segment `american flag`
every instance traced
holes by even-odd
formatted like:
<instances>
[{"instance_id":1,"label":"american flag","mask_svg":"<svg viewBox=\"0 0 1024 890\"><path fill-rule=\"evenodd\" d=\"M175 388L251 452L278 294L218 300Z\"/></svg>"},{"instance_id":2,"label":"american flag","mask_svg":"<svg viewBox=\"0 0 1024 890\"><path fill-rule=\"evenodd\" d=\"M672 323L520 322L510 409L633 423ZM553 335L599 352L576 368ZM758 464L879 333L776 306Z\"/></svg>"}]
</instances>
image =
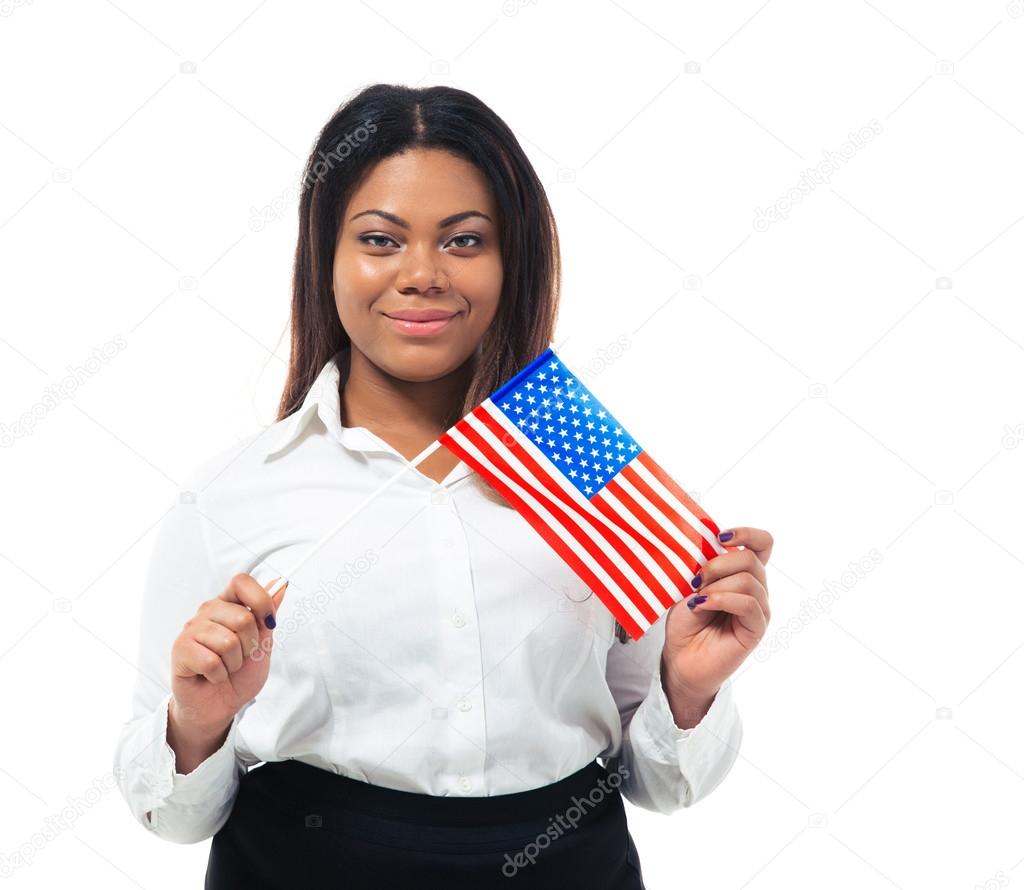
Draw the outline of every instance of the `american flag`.
<instances>
[{"instance_id":1,"label":"american flag","mask_svg":"<svg viewBox=\"0 0 1024 890\"><path fill-rule=\"evenodd\" d=\"M736 548L723 546L716 537L720 529L691 497L666 473L549 348L442 435L438 441L485 478L516 509L597 595L635 641L667 610L692 592L691 580L709 558Z\"/></svg>"}]
</instances>

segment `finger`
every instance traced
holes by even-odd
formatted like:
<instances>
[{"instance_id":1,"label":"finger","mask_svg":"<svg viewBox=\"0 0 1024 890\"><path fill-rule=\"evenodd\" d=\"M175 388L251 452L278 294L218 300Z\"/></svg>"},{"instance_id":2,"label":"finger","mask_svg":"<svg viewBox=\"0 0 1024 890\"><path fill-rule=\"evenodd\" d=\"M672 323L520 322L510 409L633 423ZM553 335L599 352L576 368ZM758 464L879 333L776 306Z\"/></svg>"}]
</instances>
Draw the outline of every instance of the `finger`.
<instances>
[{"instance_id":1,"label":"finger","mask_svg":"<svg viewBox=\"0 0 1024 890\"><path fill-rule=\"evenodd\" d=\"M265 586L267 591L276 602L278 602L277 597L284 589L288 585L289 581L285 580L279 587L279 582L282 582L283 578L275 578Z\"/></svg>"},{"instance_id":2,"label":"finger","mask_svg":"<svg viewBox=\"0 0 1024 890\"><path fill-rule=\"evenodd\" d=\"M235 632L219 623L207 619L199 622L192 633L193 639L212 651L218 654L230 674L234 673L242 667L245 661L241 640Z\"/></svg>"},{"instance_id":3,"label":"finger","mask_svg":"<svg viewBox=\"0 0 1024 890\"><path fill-rule=\"evenodd\" d=\"M756 577L763 585L767 586L766 572L764 565L752 550L734 550L713 557L706 562L690 584L695 589L702 588L712 582L731 575L743 572L748 572Z\"/></svg>"},{"instance_id":4,"label":"finger","mask_svg":"<svg viewBox=\"0 0 1024 890\"><path fill-rule=\"evenodd\" d=\"M247 573L239 573L233 576L219 598L246 606L254 612L261 627L266 627L272 630L275 625L273 601L267 591Z\"/></svg>"},{"instance_id":5,"label":"finger","mask_svg":"<svg viewBox=\"0 0 1024 890\"><path fill-rule=\"evenodd\" d=\"M271 594L271 598L274 605L275 615L284 597L285 592L291 581L285 580L279 590L274 590L281 578L274 578L266 587L267 591Z\"/></svg>"},{"instance_id":6,"label":"finger","mask_svg":"<svg viewBox=\"0 0 1024 890\"><path fill-rule=\"evenodd\" d=\"M748 572L737 573L702 587L696 593L710 597L719 593L735 593L751 597L758 603L765 617L766 621L770 621L771 615L767 591L760 581Z\"/></svg>"},{"instance_id":7,"label":"finger","mask_svg":"<svg viewBox=\"0 0 1024 890\"><path fill-rule=\"evenodd\" d=\"M750 527L734 527L721 531L718 536L720 541L731 546L743 546L753 551L762 564L767 564L772 551L773 543L773 538L770 533L762 529Z\"/></svg>"},{"instance_id":8,"label":"finger","mask_svg":"<svg viewBox=\"0 0 1024 890\"><path fill-rule=\"evenodd\" d=\"M194 639L187 638L175 648L175 663L174 667L175 675L180 677L203 676L211 683L218 684L227 681L229 674L227 668L219 655Z\"/></svg>"},{"instance_id":9,"label":"finger","mask_svg":"<svg viewBox=\"0 0 1024 890\"><path fill-rule=\"evenodd\" d=\"M755 643L763 637L767 629L768 620L757 600L753 597L742 593L726 592L719 591L708 596L708 600L694 607L695 612L703 612L712 611L725 612L735 616L740 624L751 636Z\"/></svg>"},{"instance_id":10,"label":"finger","mask_svg":"<svg viewBox=\"0 0 1024 890\"><path fill-rule=\"evenodd\" d=\"M254 613L245 607L236 603L231 603L218 598L208 602L202 613L204 617L223 626L237 635L242 645L242 650L245 655L251 655L252 651L259 645L260 633Z\"/></svg>"}]
</instances>

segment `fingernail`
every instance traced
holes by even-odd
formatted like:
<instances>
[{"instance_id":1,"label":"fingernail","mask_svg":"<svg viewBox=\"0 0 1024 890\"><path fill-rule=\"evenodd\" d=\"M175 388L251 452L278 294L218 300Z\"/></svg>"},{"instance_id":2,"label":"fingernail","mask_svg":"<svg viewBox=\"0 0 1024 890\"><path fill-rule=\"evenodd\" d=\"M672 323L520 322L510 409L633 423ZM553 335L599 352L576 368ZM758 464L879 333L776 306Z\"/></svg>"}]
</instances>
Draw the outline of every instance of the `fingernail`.
<instances>
[{"instance_id":1,"label":"fingernail","mask_svg":"<svg viewBox=\"0 0 1024 890\"><path fill-rule=\"evenodd\" d=\"M708 597L709 596L701 594L693 597L689 600L687 602L688 607L693 610L695 606L699 605L707 601Z\"/></svg>"},{"instance_id":2,"label":"fingernail","mask_svg":"<svg viewBox=\"0 0 1024 890\"><path fill-rule=\"evenodd\" d=\"M276 626L276 619L272 613L266 616L265 620L265 624L268 629L274 629Z\"/></svg>"},{"instance_id":3,"label":"fingernail","mask_svg":"<svg viewBox=\"0 0 1024 890\"><path fill-rule=\"evenodd\" d=\"M697 575L695 575L691 582L692 586L695 588L699 587L703 579L701 571Z\"/></svg>"},{"instance_id":4,"label":"fingernail","mask_svg":"<svg viewBox=\"0 0 1024 890\"><path fill-rule=\"evenodd\" d=\"M733 537L734 533L733 531L724 531L719 533L718 537L720 541L725 542L729 540Z\"/></svg>"}]
</instances>

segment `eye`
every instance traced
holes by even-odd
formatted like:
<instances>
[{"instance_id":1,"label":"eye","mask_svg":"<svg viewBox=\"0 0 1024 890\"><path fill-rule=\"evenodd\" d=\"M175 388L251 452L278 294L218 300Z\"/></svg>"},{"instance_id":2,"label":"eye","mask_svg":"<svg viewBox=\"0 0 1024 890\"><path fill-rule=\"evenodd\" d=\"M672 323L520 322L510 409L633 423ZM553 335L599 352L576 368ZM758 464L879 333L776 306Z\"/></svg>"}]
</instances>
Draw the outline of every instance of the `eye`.
<instances>
[{"instance_id":1,"label":"eye","mask_svg":"<svg viewBox=\"0 0 1024 890\"><path fill-rule=\"evenodd\" d=\"M369 243L375 241L389 241L395 244L394 240L387 236L380 234L367 234L369 235L360 236L359 240L371 247L379 248L389 246L385 244Z\"/></svg>"},{"instance_id":2,"label":"eye","mask_svg":"<svg viewBox=\"0 0 1024 890\"><path fill-rule=\"evenodd\" d=\"M482 242L482 238L475 234L471 234L467 233L454 236L451 238L449 243L466 239L475 239L476 243L470 244L454 245L461 249L469 248L479 246Z\"/></svg>"}]
</instances>

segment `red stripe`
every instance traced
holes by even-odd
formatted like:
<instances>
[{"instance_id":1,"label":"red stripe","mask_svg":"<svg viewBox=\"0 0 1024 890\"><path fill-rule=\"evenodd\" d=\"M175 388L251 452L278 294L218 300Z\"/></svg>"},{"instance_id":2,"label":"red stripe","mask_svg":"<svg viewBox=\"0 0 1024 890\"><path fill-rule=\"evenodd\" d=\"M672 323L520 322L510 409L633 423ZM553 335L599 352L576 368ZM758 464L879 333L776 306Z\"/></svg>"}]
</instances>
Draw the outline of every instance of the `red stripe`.
<instances>
[{"instance_id":1,"label":"red stripe","mask_svg":"<svg viewBox=\"0 0 1024 890\"><path fill-rule=\"evenodd\" d=\"M529 474L543 484L553 496L563 503L567 509L590 524L615 550L622 559L630 565L665 608L669 608L677 602L648 568L620 537L589 513L581 508L578 502L565 492L565 486L572 483L559 484L542 464L536 460L527 447L516 449L516 455ZM497 421L485 406L481 405L471 413L482 422L495 438L506 445L513 437L507 428ZM455 425L463 432L472 427ZM642 600L636 604L642 609L646 603Z\"/></svg>"},{"instance_id":2,"label":"red stripe","mask_svg":"<svg viewBox=\"0 0 1024 890\"><path fill-rule=\"evenodd\" d=\"M634 538L639 545L652 557L675 584L679 590L685 593L690 587L689 583L685 580L673 563L669 560L664 551L645 536L633 525L626 521L623 516L609 504L603 493L599 493L589 501L612 523L618 526L627 534ZM642 518L637 523L646 524Z\"/></svg>"},{"instance_id":3,"label":"red stripe","mask_svg":"<svg viewBox=\"0 0 1024 890\"><path fill-rule=\"evenodd\" d=\"M693 543L708 560L718 554L699 531L695 529L684 519L675 506L666 501L638 474L634 468L626 466L622 473L648 500L656 506L667 519L681 531L683 535Z\"/></svg>"},{"instance_id":4,"label":"red stripe","mask_svg":"<svg viewBox=\"0 0 1024 890\"><path fill-rule=\"evenodd\" d=\"M654 623L659 616L641 594L607 555L598 547L594 538L582 530L573 519L537 487L526 480L503 459L485 438L464 420L455 425L456 429L468 439L508 477L530 492L580 544L597 564L602 566L650 623ZM470 413L485 424L490 434L497 436L497 440L508 450L517 449L516 455L528 465L532 460L519 443L517 437L502 426L494 423L482 406L478 406ZM552 492L556 498L565 496L542 468L533 462L532 475Z\"/></svg>"},{"instance_id":5,"label":"red stripe","mask_svg":"<svg viewBox=\"0 0 1024 890\"><path fill-rule=\"evenodd\" d=\"M679 542L670 535L661 524L648 513L647 509L637 502L614 478L606 487L611 492L626 506L627 510L670 550L676 554L694 574L699 570L700 565L694 558L689 551L682 547Z\"/></svg>"},{"instance_id":6,"label":"red stripe","mask_svg":"<svg viewBox=\"0 0 1024 890\"><path fill-rule=\"evenodd\" d=\"M528 522L593 591L635 641L640 639L646 631L635 622L616 598L593 572L559 537L543 519L498 476L460 446L447 432L438 437L441 443L493 485L498 491Z\"/></svg>"},{"instance_id":7,"label":"red stripe","mask_svg":"<svg viewBox=\"0 0 1024 890\"><path fill-rule=\"evenodd\" d=\"M641 452L639 456L641 462L656 479L664 486L710 531L712 536L716 538L719 533L720 529L705 511L672 479L670 475L645 452ZM710 559L718 553L702 535L701 542L701 549L705 556Z\"/></svg>"}]
</instances>

